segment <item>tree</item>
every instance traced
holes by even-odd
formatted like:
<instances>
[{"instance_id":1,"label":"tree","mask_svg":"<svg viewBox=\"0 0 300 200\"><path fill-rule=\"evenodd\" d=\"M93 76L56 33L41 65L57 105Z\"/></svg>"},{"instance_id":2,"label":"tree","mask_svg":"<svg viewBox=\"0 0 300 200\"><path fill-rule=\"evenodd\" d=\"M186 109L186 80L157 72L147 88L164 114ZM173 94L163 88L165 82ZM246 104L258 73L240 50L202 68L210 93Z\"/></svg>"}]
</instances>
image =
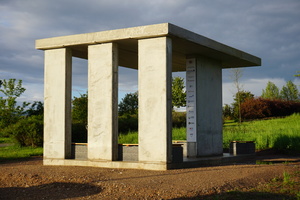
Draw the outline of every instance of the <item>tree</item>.
<instances>
[{"instance_id":1,"label":"tree","mask_svg":"<svg viewBox=\"0 0 300 200\"><path fill-rule=\"evenodd\" d=\"M241 123L241 100L240 95L242 90L242 86L240 82L240 78L241 78L243 73L242 69L238 68L236 68L231 70L231 78L233 81L235 87L237 91L235 97L236 105L234 106L234 110L237 112L238 116L238 122Z\"/></svg>"},{"instance_id":2,"label":"tree","mask_svg":"<svg viewBox=\"0 0 300 200\"><path fill-rule=\"evenodd\" d=\"M30 103L25 102L24 101L22 105L17 105L17 101L16 99L21 96L20 95L24 93L26 89L22 86L22 80L19 80L17 84L15 79L11 79L7 80L3 80L1 81L1 85L0 92L2 92L4 96L5 97L0 97L0 128L6 127L17 122L20 117L25 114L24 110Z\"/></svg>"},{"instance_id":3,"label":"tree","mask_svg":"<svg viewBox=\"0 0 300 200\"><path fill-rule=\"evenodd\" d=\"M186 106L186 93L184 83L184 79L180 77L174 77L176 78L172 78L172 107L176 107L178 108L182 106Z\"/></svg>"},{"instance_id":4,"label":"tree","mask_svg":"<svg viewBox=\"0 0 300 200\"><path fill-rule=\"evenodd\" d=\"M241 91L236 93L234 100L233 107L233 114L235 119L239 119L239 122L241 122L243 117L242 118L241 106L244 102L250 99L253 99L254 97L254 93L253 95L250 91L246 91L242 90Z\"/></svg>"},{"instance_id":5,"label":"tree","mask_svg":"<svg viewBox=\"0 0 300 200\"><path fill-rule=\"evenodd\" d=\"M293 76L300 77L300 71L297 71L298 74L297 74Z\"/></svg>"},{"instance_id":6,"label":"tree","mask_svg":"<svg viewBox=\"0 0 300 200\"><path fill-rule=\"evenodd\" d=\"M86 127L88 118L87 116L88 114L87 109L88 111L88 96L87 94L83 94L79 96L81 97L74 97L73 101L72 102L73 105L72 110L72 119L78 123L84 124Z\"/></svg>"},{"instance_id":7,"label":"tree","mask_svg":"<svg viewBox=\"0 0 300 200\"><path fill-rule=\"evenodd\" d=\"M225 104L223 108L223 118L227 120L229 120L233 118L233 109L230 105L226 104Z\"/></svg>"},{"instance_id":8,"label":"tree","mask_svg":"<svg viewBox=\"0 0 300 200\"><path fill-rule=\"evenodd\" d=\"M39 115L43 115L44 111L44 107L43 103L39 101L35 101L32 105L31 103L31 107L26 111L26 115L28 116Z\"/></svg>"},{"instance_id":9,"label":"tree","mask_svg":"<svg viewBox=\"0 0 300 200\"><path fill-rule=\"evenodd\" d=\"M273 100L278 99L280 98L279 91L278 87L272 82L270 81L268 81L266 88L262 90L262 95L261 97L265 99L268 99Z\"/></svg>"},{"instance_id":10,"label":"tree","mask_svg":"<svg viewBox=\"0 0 300 200\"><path fill-rule=\"evenodd\" d=\"M138 112L138 92L134 92L136 93L127 93L123 99L122 97L122 99L118 106L119 108L119 113L120 115L129 114L127 115L137 114Z\"/></svg>"},{"instance_id":11,"label":"tree","mask_svg":"<svg viewBox=\"0 0 300 200\"><path fill-rule=\"evenodd\" d=\"M288 81L284 87L283 85L281 92L280 90L280 95L281 99L288 101L294 101L298 100L298 96L299 92L296 85L291 81Z\"/></svg>"}]
</instances>

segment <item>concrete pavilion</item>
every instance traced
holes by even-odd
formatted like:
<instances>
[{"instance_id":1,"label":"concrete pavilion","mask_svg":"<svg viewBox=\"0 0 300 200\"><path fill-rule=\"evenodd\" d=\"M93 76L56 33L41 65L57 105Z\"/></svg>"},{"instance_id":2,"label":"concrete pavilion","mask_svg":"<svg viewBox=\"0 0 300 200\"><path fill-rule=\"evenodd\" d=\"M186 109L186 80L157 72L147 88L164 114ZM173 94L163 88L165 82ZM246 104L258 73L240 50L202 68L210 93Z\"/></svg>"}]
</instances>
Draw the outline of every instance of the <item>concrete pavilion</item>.
<instances>
[{"instance_id":1,"label":"concrete pavilion","mask_svg":"<svg viewBox=\"0 0 300 200\"><path fill-rule=\"evenodd\" d=\"M222 155L222 69L242 67L257 66L261 65L261 59L252 55L220 43L169 23L153 25L58 37L36 40L36 48L45 51L45 55L44 128L44 165L67 165L90 166L120 168L132 168L162 170L184 166L174 162L175 157L172 145L172 127L171 82L172 72L181 71L187 71L187 122L187 157L205 157ZM118 66L138 69L139 113L139 136L138 161L118 161ZM71 159L71 98L72 56L88 60L88 136L87 159Z\"/></svg>"}]
</instances>

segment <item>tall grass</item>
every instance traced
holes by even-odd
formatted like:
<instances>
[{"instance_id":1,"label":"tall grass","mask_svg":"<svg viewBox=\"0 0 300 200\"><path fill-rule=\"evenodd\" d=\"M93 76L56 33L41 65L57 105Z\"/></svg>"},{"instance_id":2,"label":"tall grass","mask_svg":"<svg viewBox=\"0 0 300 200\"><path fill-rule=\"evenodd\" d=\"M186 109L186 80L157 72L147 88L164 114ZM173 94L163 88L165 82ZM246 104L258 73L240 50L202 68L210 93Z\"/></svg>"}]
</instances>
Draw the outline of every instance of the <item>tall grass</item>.
<instances>
[{"instance_id":1,"label":"tall grass","mask_svg":"<svg viewBox=\"0 0 300 200\"><path fill-rule=\"evenodd\" d=\"M256 145L256 149L260 150L264 149L273 148L283 151L296 151L300 152L300 114L294 114L288 117L268 120L262 120L249 122L245 122L241 125L224 126L223 131L223 147L228 149L230 141L255 141Z\"/></svg>"},{"instance_id":2,"label":"tall grass","mask_svg":"<svg viewBox=\"0 0 300 200\"><path fill-rule=\"evenodd\" d=\"M230 141L255 141L256 145L256 149L261 150L270 148L274 148L278 150L290 152L300 152L300 114L294 114L288 117L266 120L250 121L252 122L245 122L240 125L232 121L228 121L224 124L223 131L223 148L229 148ZM119 143L138 143L138 132L129 132L127 135L120 134L119 139ZM172 140L186 140L186 128L173 128L172 133Z\"/></svg>"}]
</instances>

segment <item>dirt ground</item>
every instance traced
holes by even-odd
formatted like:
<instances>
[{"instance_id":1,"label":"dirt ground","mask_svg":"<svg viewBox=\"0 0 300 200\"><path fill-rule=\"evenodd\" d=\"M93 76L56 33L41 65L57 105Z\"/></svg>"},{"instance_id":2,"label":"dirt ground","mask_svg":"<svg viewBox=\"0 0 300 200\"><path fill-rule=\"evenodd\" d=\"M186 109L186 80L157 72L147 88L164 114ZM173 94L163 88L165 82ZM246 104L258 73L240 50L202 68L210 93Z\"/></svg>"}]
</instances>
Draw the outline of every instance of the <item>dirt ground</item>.
<instances>
[{"instance_id":1,"label":"dirt ground","mask_svg":"<svg viewBox=\"0 0 300 200\"><path fill-rule=\"evenodd\" d=\"M248 189L268 182L276 177L282 177L284 172L291 172L300 171L300 159L294 158L289 160L294 162L268 165L266 164L234 164L228 165L164 171L158 171L123 169L110 169L87 167L49 166L42 166L42 157L37 157L24 161L19 161L0 163L0 199L96 199L205 199L215 194L238 189L247 195ZM261 160L266 159L266 156L255 156ZM280 160L280 156L272 157L282 161L287 159Z\"/></svg>"}]
</instances>

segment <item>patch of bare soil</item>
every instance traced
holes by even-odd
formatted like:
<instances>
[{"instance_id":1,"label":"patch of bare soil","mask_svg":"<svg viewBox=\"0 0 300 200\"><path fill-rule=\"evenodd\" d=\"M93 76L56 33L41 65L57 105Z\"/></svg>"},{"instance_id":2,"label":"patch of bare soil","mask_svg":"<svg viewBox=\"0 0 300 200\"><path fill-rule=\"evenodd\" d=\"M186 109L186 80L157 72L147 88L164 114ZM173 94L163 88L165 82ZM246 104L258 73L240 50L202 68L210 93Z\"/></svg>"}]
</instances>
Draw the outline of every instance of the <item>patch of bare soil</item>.
<instances>
[{"instance_id":1,"label":"patch of bare soil","mask_svg":"<svg viewBox=\"0 0 300 200\"><path fill-rule=\"evenodd\" d=\"M109 169L88 167L48 166L42 165L42 158L33 158L26 161L0 163L0 199L105 199L204 199L214 194L219 194L231 190L238 190L247 195L250 188L257 187L268 182L276 177L282 177L284 172L293 173L300 170L300 162L267 165L245 164L205 167L186 169L163 171L135 170L129 169ZM280 159L278 156L270 159Z\"/></svg>"}]
</instances>

